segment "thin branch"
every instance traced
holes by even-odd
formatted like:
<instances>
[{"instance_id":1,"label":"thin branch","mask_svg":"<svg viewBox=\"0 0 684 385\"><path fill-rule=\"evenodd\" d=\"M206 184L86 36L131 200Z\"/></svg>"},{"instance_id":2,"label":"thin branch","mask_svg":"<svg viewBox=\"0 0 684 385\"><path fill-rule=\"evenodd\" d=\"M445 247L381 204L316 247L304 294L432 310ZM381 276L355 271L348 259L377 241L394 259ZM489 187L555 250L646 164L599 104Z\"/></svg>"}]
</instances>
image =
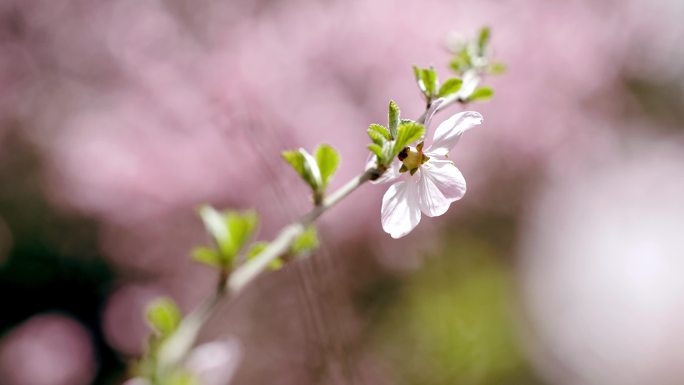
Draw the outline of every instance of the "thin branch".
<instances>
[{"instance_id":1,"label":"thin branch","mask_svg":"<svg viewBox=\"0 0 684 385\"><path fill-rule=\"evenodd\" d=\"M225 296L233 296L237 294L265 270L272 261L288 252L296 239L314 222L329 209L368 181L375 179L387 170L372 168L355 177L327 197L298 220L283 228L265 250L260 253L253 259L243 264L227 276L228 271L221 274L217 288L213 295L205 300L194 310L184 318L174 336L170 338L160 350L162 358L162 366L166 368L171 367L185 357L191 349L202 326L213 313L218 305ZM417 120L418 123L424 124L438 111L459 100L451 96L435 100Z\"/></svg>"},{"instance_id":2,"label":"thin branch","mask_svg":"<svg viewBox=\"0 0 684 385\"><path fill-rule=\"evenodd\" d=\"M289 250L293 242L319 217L330 208L354 191L366 182L370 180L377 171L372 169L358 175L325 199L321 205L315 206L312 210L297 221L283 228L274 240L270 243L268 247L256 257L247 263L241 266L233 272L228 281L228 287L231 293L237 293L246 285L267 268L270 262L283 255Z\"/></svg>"},{"instance_id":3,"label":"thin branch","mask_svg":"<svg viewBox=\"0 0 684 385\"><path fill-rule=\"evenodd\" d=\"M227 279L227 271L221 274L217 288L214 293L184 318L173 336L166 341L160 349L159 358L159 370L167 370L185 358L194 345L200 330L203 325L214 312L217 306L226 295L235 295L268 267L270 262L286 253L290 248L295 240L319 217L329 209L378 174L378 170L370 169L352 179L325 199L321 204L316 206L297 221L283 228L274 240L267 248L256 257L238 268Z\"/></svg>"}]
</instances>

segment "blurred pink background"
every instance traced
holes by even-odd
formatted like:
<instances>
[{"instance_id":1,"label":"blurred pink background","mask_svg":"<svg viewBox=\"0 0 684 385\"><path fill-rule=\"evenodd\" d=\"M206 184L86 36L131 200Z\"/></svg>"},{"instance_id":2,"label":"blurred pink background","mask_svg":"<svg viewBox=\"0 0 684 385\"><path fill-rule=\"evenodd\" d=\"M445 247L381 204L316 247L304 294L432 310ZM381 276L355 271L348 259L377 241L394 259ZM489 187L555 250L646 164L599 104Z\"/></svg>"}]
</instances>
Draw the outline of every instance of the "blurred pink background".
<instances>
[{"instance_id":1,"label":"blurred pink background","mask_svg":"<svg viewBox=\"0 0 684 385\"><path fill-rule=\"evenodd\" d=\"M240 341L240 365L232 379L235 384L391 383L452 384L677 384L682 383L684 290L676 275L684 259L682 198L684 194L684 49L684 3L676 0L478 1L166 1L5 1L0 4L0 260L0 281L4 308L0 317L0 383L9 385L116 384L126 379L125 365L141 353L148 330L141 316L147 302L160 294L175 298L186 313L214 288L214 272L189 260L189 249L208 242L194 208L204 201L221 208L257 208L263 220L258 238L266 240L309 207L305 187L279 156L282 150L328 143L339 150L343 159L333 188L362 171L367 154L365 128L371 123L384 123L388 99L397 100L404 117L418 118L424 108L410 67L434 65L444 80L449 76L447 43L459 36L472 37L483 24L493 28L492 55L508 65L505 75L485 79L496 91L493 101L467 107L482 112L486 122L463 138L452 157L469 182L469 193L443 217L423 221L413 234L395 242L381 231L379 209L385 186L365 186L324 216L319 227L324 247L311 258L264 276L237 300L223 305L201 336L204 342L228 335ZM84 286L60 291L75 273Z\"/></svg>"}]
</instances>

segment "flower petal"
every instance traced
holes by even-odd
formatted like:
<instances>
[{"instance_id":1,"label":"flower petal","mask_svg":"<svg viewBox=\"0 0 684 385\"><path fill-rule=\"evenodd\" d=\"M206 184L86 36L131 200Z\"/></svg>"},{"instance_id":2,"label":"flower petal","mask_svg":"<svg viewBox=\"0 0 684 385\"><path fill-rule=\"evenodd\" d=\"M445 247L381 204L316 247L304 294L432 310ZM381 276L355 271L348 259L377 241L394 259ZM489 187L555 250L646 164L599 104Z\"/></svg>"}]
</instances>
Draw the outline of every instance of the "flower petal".
<instances>
[{"instance_id":1,"label":"flower petal","mask_svg":"<svg viewBox=\"0 0 684 385\"><path fill-rule=\"evenodd\" d=\"M426 129L426 135L428 130L432 119L434 115L444 101L444 98L440 98L431 102L430 106L426 112L425 114L424 125Z\"/></svg>"},{"instance_id":2,"label":"flower petal","mask_svg":"<svg viewBox=\"0 0 684 385\"><path fill-rule=\"evenodd\" d=\"M482 123L483 119L480 113L473 111L465 111L453 115L438 126L435 132L432 145L425 152L441 156L445 156L456 144L464 132L473 127Z\"/></svg>"},{"instance_id":3,"label":"flower petal","mask_svg":"<svg viewBox=\"0 0 684 385\"><path fill-rule=\"evenodd\" d=\"M411 179L393 184L383 196L381 213L382 229L396 239L404 236L410 232L417 226L421 219L421 215L417 199L417 183Z\"/></svg>"},{"instance_id":4,"label":"flower petal","mask_svg":"<svg viewBox=\"0 0 684 385\"><path fill-rule=\"evenodd\" d=\"M425 214L431 217L439 216L445 213L452 202L460 199L465 195L466 189L466 183L464 177L451 161L443 160L435 160L431 159L421 167L418 185L418 196L420 209Z\"/></svg>"},{"instance_id":5,"label":"flower petal","mask_svg":"<svg viewBox=\"0 0 684 385\"><path fill-rule=\"evenodd\" d=\"M227 339L214 341L202 344L192 350L187 359L184 366L200 380L202 385L228 385L238 368L242 357L241 349L239 343L233 339Z\"/></svg>"},{"instance_id":6,"label":"flower petal","mask_svg":"<svg viewBox=\"0 0 684 385\"><path fill-rule=\"evenodd\" d=\"M400 177L400 173L399 171L401 166L399 161L393 161L390 166L381 177L374 181L371 181L371 183L376 184L384 183L392 181ZM377 159L375 155L371 153L367 159L365 169L366 171L377 166Z\"/></svg>"}]
</instances>

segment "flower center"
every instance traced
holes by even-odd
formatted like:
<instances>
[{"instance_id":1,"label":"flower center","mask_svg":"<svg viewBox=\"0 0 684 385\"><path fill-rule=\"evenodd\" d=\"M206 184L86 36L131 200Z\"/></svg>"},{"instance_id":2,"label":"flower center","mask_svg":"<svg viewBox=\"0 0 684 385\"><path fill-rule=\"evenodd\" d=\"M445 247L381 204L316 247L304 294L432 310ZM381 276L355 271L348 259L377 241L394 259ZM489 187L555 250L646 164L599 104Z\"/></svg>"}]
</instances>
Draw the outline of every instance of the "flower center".
<instances>
[{"instance_id":1,"label":"flower center","mask_svg":"<svg viewBox=\"0 0 684 385\"><path fill-rule=\"evenodd\" d=\"M404 172L409 171L412 176L415 173L421 165L425 163L429 158L422 153L423 143L421 143L416 147L405 147L398 155L398 159L403 163L400 172Z\"/></svg>"}]
</instances>

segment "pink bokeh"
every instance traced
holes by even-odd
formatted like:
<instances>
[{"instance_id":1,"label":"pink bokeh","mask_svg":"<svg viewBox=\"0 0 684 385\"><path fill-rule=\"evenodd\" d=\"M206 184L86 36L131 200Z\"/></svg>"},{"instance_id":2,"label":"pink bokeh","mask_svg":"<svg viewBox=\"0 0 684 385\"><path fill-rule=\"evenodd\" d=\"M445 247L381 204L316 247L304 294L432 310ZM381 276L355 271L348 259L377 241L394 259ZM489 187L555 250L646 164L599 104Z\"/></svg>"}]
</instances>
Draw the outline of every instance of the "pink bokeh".
<instances>
[{"instance_id":1,"label":"pink bokeh","mask_svg":"<svg viewBox=\"0 0 684 385\"><path fill-rule=\"evenodd\" d=\"M526 217L520 252L520 285L533 337L527 340L536 364L548 380L559 384L585 383L608 384L677 384L684 374L684 328L680 322L684 314L683 283L679 275L684 266L681 230L684 226L684 206L680 203L684 192L684 180L672 178L680 172L684 159L681 154L682 140L667 143L641 138L630 142L629 146L608 157L601 166L583 160L573 167L551 170L549 184L538 196Z\"/></svg>"},{"instance_id":2,"label":"pink bokeh","mask_svg":"<svg viewBox=\"0 0 684 385\"><path fill-rule=\"evenodd\" d=\"M4 385L89 385L94 378L97 368L93 345L88 331L75 320L65 315L59 314L46 314L34 316L15 328L0 341L0 376Z\"/></svg>"},{"instance_id":3,"label":"pink bokeh","mask_svg":"<svg viewBox=\"0 0 684 385\"><path fill-rule=\"evenodd\" d=\"M157 287L136 285L128 285L115 290L109 298L102 315L103 320L102 325L107 341L110 345L124 356L135 357L140 356L144 351L144 343L152 331L144 319L145 310L148 304L153 300L164 295L161 289Z\"/></svg>"},{"instance_id":4,"label":"pink bokeh","mask_svg":"<svg viewBox=\"0 0 684 385\"><path fill-rule=\"evenodd\" d=\"M388 99L397 100L404 117L418 117L424 106L413 80L411 65L435 65L444 81L450 54L444 44L450 32L470 36L484 23L493 27L493 56L507 65L507 74L485 80L496 88L494 101L467 107L482 112L485 124L467 134L452 157L468 180L468 194L451 208L447 217L422 222L416 232L396 243L388 243L380 227L380 199L387 186L365 186L321 219L321 233L329 250L348 250L370 241L387 269L415 269L419 264L416 250L431 250L431 241L443 225L471 210L508 210L514 195L502 187L526 183L516 178L544 170L558 176L581 159L600 163L619 155L622 135L673 128L631 120L646 120L636 97L626 90L625 78L675 86L684 57L679 46L683 36L681 1L611 1L442 1L246 1L88 2L75 0L58 2L5 1L0 9L0 46L0 161L5 137L11 131L30 141L41 155L41 185L51 204L60 211L93 217L98 223L100 251L122 279L112 291L103 311L103 327L108 343L125 357L139 355L148 332L141 310L155 295L172 295L187 311L215 286L211 270L192 264L187 256L192 246L209 242L193 210L201 201L222 208L257 208L262 217L259 239L270 239L281 226L305 212L310 205L305 187L279 156L282 150L328 143L340 150L343 163L331 186L337 187L362 170L367 155L365 130L369 123L385 123ZM4 344L20 344L14 335L38 320L32 319L11 333ZM435 124L450 115L446 112L435 118ZM92 355L81 362L94 367ZM0 217L0 241L6 237ZM80 355L89 351L78 343Z\"/></svg>"}]
</instances>

